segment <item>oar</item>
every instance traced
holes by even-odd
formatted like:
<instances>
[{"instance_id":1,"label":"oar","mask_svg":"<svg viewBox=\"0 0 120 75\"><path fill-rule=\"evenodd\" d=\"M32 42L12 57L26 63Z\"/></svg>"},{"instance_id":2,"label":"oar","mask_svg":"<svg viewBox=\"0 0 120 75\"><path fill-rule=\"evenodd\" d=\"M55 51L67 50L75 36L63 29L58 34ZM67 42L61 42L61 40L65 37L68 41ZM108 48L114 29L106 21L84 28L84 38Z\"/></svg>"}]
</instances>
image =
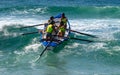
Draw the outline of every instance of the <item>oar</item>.
<instances>
[{"instance_id":1,"label":"oar","mask_svg":"<svg viewBox=\"0 0 120 75\"><path fill-rule=\"evenodd\" d=\"M48 47L51 42L49 42L45 48L40 55L40 58L42 56L45 51L46 51Z\"/></svg>"},{"instance_id":2,"label":"oar","mask_svg":"<svg viewBox=\"0 0 120 75\"><path fill-rule=\"evenodd\" d=\"M76 38L72 37L69 38L71 39L83 41L91 42L95 42L94 41L83 39Z\"/></svg>"},{"instance_id":3,"label":"oar","mask_svg":"<svg viewBox=\"0 0 120 75\"><path fill-rule=\"evenodd\" d=\"M24 33L20 35L24 35L33 34L38 33L38 31L33 32L25 33Z\"/></svg>"},{"instance_id":4,"label":"oar","mask_svg":"<svg viewBox=\"0 0 120 75\"><path fill-rule=\"evenodd\" d=\"M35 62L38 61L43 54L47 49L52 41L52 39L46 46L45 48L39 56L35 61Z\"/></svg>"},{"instance_id":5,"label":"oar","mask_svg":"<svg viewBox=\"0 0 120 75\"><path fill-rule=\"evenodd\" d=\"M21 34L21 35L25 35L32 34L38 33L38 31L34 31L36 32L30 32ZM39 28L39 32L43 32L42 28L41 31Z\"/></svg>"},{"instance_id":6,"label":"oar","mask_svg":"<svg viewBox=\"0 0 120 75\"><path fill-rule=\"evenodd\" d=\"M22 29L23 28L27 28L37 26L41 26L45 24L36 24L38 25L26 26L20 28Z\"/></svg>"},{"instance_id":7,"label":"oar","mask_svg":"<svg viewBox=\"0 0 120 75\"><path fill-rule=\"evenodd\" d=\"M81 34L92 37L97 38L96 36L90 34L79 32L74 30L70 30L70 31L75 32Z\"/></svg>"},{"instance_id":8,"label":"oar","mask_svg":"<svg viewBox=\"0 0 120 75\"><path fill-rule=\"evenodd\" d=\"M29 26L25 26L20 28L20 29L25 28L27 28L37 26L41 26L49 23L43 23L45 24L40 24ZM59 23L59 21L54 22L57 23Z\"/></svg>"}]
</instances>

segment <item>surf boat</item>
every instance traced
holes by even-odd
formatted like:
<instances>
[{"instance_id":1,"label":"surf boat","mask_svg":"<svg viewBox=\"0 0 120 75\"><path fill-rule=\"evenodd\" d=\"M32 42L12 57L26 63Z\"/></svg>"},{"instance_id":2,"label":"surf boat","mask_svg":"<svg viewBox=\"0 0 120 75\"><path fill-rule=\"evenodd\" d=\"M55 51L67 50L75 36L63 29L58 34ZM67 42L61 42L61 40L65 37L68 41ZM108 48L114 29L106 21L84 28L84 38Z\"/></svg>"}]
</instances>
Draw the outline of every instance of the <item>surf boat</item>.
<instances>
[{"instance_id":1,"label":"surf boat","mask_svg":"<svg viewBox=\"0 0 120 75\"><path fill-rule=\"evenodd\" d=\"M71 29L69 21L67 22L67 28L66 28L67 30L65 30L65 33L64 36L62 38L57 36L56 34L52 33L52 41L51 40L46 40L46 34L41 34L41 36L40 36L40 41L42 43L43 46L48 48L46 48L51 50L51 49L53 49L68 40L69 38L68 38L70 36L70 29ZM57 16L54 16L55 25L58 26L60 25L61 17L62 17L62 14L58 14ZM43 30L45 30L45 27L44 28ZM45 26L45 25L44 25Z\"/></svg>"}]
</instances>

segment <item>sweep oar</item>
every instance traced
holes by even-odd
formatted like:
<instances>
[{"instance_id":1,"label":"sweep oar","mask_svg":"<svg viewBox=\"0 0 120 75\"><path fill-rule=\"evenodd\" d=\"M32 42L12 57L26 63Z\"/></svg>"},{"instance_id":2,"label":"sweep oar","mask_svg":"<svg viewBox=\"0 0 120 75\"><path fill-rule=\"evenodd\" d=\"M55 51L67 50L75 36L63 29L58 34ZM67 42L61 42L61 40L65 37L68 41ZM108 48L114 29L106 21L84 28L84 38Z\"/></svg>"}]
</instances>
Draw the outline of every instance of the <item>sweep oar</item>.
<instances>
[{"instance_id":1,"label":"sweep oar","mask_svg":"<svg viewBox=\"0 0 120 75\"><path fill-rule=\"evenodd\" d=\"M96 36L90 34L79 32L74 30L70 30L71 32L75 32L80 34L92 37L97 38Z\"/></svg>"},{"instance_id":2,"label":"sweep oar","mask_svg":"<svg viewBox=\"0 0 120 75\"><path fill-rule=\"evenodd\" d=\"M71 37L69 38L72 39L77 40L90 42L94 42L94 41L83 39Z\"/></svg>"}]
</instances>

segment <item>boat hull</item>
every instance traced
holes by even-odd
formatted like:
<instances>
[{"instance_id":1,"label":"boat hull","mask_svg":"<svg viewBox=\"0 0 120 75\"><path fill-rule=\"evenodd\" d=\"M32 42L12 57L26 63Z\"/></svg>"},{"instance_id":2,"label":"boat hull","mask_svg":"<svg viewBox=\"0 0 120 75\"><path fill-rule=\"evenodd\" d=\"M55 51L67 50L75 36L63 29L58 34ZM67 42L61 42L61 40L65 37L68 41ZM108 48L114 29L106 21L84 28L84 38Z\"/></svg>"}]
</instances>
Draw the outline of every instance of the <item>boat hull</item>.
<instances>
[{"instance_id":1,"label":"boat hull","mask_svg":"<svg viewBox=\"0 0 120 75\"><path fill-rule=\"evenodd\" d=\"M47 48L48 50L52 50L60 47L57 47L62 45L60 44L62 44L68 40L70 38L68 38L70 34L70 25L68 21L67 27L67 31L66 29L65 36L62 38L58 38L58 36L54 36L55 39L53 40L51 41L53 42L49 41L48 41L42 38L43 37L45 36L42 34L40 40L40 41L44 47L49 46ZM60 21L61 16L63 15L59 14L58 15L54 17L56 21L54 22L59 21ZM57 23L55 24L57 25L61 24L59 23L61 22ZM48 46L48 44L49 44L49 45Z\"/></svg>"}]
</instances>

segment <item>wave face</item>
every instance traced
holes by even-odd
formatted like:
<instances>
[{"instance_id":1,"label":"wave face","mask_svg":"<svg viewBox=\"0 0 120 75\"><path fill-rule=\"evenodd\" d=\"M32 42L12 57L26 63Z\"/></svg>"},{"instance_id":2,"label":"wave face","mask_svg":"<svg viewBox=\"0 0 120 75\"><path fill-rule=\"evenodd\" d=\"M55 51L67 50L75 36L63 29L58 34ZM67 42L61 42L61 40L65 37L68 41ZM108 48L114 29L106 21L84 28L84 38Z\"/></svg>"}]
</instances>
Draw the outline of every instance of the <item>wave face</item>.
<instances>
[{"instance_id":1,"label":"wave face","mask_svg":"<svg viewBox=\"0 0 120 75\"><path fill-rule=\"evenodd\" d=\"M61 0L59 1L53 0L7 0L1 1L0 2L0 75L22 75L35 75L39 75L37 74L46 75L102 75L106 74L109 75L119 75L120 73L120 58L120 24L120 1L118 0L108 0L110 1L104 0L91 0L93 1L85 0ZM93 35L95 35L99 38L93 38L85 35L73 34L71 35L74 37L84 39L94 40L94 42L90 43L83 41L73 40L69 40L64 44L59 47L54 51L46 51L38 62L33 62L38 58L40 54L44 49L44 48L39 41L40 35L41 34L37 34L21 35L23 33L38 31L38 29L43 29L43 26L33 27L34 28L19 29L22 28L20 27L46 23L49 18L49 17L53 15L53 16L58 14L64 12L69 20L72 30L81 31L79 32L87 33Z\"/></svg>"}]
</instances>

